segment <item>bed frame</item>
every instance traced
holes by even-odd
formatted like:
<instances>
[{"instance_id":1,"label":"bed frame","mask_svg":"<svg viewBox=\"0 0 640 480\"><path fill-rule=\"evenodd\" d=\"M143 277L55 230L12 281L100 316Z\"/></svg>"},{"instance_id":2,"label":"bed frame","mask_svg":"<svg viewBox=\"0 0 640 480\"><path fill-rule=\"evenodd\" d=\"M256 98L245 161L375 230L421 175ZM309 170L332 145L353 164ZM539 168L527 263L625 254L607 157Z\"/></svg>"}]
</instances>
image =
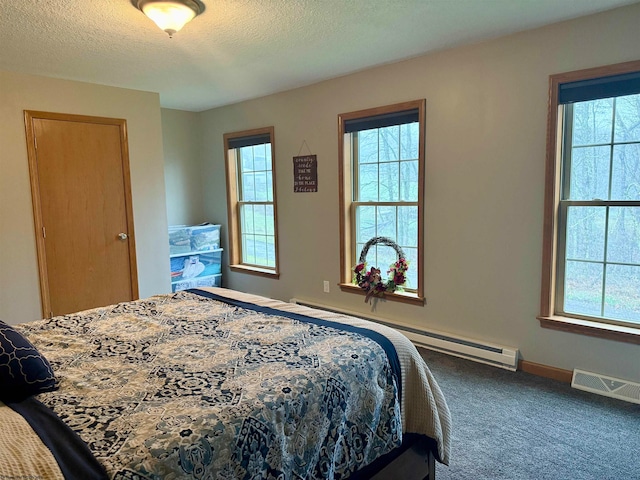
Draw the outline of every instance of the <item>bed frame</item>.
<instances>
[{"instance_id":1,"label":"bed frame","mask_svg":"<svg viewBox=\"0 0 640 480\"><path fill-rule=\"evenodd\" d=\"M379 458L350 478L354 480L395 480L399 479L408 480L435 480L435 469L437 445L432 439L423 436L407 433L401 446L393 451Z\"/></svg>"}]
</instances>

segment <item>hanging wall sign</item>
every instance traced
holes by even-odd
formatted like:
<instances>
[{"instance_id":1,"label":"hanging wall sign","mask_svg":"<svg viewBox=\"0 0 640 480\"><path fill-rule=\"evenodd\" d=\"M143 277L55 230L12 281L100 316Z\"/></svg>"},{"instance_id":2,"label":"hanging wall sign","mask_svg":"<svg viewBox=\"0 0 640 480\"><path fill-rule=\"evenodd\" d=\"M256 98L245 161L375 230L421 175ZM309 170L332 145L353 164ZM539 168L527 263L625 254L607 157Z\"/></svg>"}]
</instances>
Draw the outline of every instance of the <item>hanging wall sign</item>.
<instances>
[{"instance_id":1,"label":"hanging wall sign","mask_svg":"<svg viewBox=\"0 0 640 480\"><path fill-rule=\"evenodd\" d=\"M293 157L294 175L294 193L305 192L318 192L317 177L317 155L308 155L306 156L297 156Z\"/></svg>"}]
</instances>

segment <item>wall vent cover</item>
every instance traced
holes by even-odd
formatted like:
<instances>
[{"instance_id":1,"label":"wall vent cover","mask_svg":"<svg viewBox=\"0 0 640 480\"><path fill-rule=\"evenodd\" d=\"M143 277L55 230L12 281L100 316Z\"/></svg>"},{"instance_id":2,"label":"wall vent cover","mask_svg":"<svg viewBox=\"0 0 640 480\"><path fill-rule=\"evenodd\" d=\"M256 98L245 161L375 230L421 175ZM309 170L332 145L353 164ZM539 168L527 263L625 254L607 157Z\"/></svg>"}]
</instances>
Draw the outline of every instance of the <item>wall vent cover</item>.
<instances>
[{"instance_id":1,"label":"wall vent cover","mask_svg":"<svg viewBox=\"0 0 640 480\"><path fill-rule=\"evenodd\" d=\"M574 369L571 386L574 388L634 403L640 404L640 384L602 375L595 373Z\"/></svg>"}]
</instances>

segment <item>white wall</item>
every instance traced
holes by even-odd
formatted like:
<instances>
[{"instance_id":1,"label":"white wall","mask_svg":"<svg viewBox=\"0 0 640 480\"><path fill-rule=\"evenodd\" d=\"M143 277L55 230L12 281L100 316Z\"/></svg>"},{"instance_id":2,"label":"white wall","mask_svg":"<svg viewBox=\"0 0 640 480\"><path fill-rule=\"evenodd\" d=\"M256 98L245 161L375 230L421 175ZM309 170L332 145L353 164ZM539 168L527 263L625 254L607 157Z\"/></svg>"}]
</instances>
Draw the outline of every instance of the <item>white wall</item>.
<instances>
[{"instance_id":1,"label":"white wall","mask_svg":"<svg viewBox=\"0 0 640 480\"><path fill-rule=\"evenodd\" d=\"M640 381L640 346L543 329L535 318L539 312L548 76L557 73L639 59L640 4L471 46L444 51L271 96L202 112L204 192L207 219L223 224L223 235L226 239L226 207L222 134L229 132L274 125L275 136L281 275L278 280L225 271L225 286L283 299L299 297L365 313L371 310L359 296L338 291L339 279L338 168L337 114L426 97L427 105L425 268L427 305L422 307L379 301L375 314L394 320L517 347L525 360L566 369L580 368L631 380ZM318 159L319 192L293 194L292 159L299 151L304 140ZM332 293L322 294L322 280L330 280Z\"/></svg>"},{"instance_id":2,"label":"white wall","mask_svg":"<svg viewBox=\"0 0 640 480\"><path fill-rule=\"evenodd\" d=\"M202 199L203 191L201 159L201 149L202 131L199 113L182 111L170 109L161 109L164 158L164 171L167 199L167 216L169 225L188 224L198 224L206 221Z\"/></svg>"},{"instance_id":3,"label":"white wall","mask_svg":"<svg viewBox=\"0 0 640 480\"><path fill-rule=\"evenodd\" d=\"M0 71L0 229L0 318L10 324L41 318L40 294L23 110L30 110L120 118L126 119L129 143L132 197L136 240L140 297L170 291L167 226L159 98L157 94Z\"/></svg>"}]
</instances>

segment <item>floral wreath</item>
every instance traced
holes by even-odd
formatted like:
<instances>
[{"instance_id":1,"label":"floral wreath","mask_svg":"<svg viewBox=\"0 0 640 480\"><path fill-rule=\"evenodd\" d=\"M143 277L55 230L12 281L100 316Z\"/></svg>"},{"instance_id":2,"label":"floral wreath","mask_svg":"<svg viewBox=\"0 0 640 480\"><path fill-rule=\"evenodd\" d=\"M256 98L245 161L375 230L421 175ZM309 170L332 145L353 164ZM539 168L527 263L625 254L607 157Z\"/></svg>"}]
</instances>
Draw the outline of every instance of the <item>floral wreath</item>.
<instances>
[{"instance_id":1,"label":"floral wreath","mask_svg":"<svg viewBox=\"0 0 640 480\"><path fill-rule=\"evenodd\" d=\"M359 262L354 268L353 282L355 283L366 292L365 302L367 302L373 297L383 297L385 292L392 293L399 289L406 283L406 273L408 266L404 253L401 247L392 240L386 237L374 237L364 245L359 258ZM388 272L387 270L388 278L387 282L382 280L380 269L373 267L369 270L367 270L366 256L370 247L376 244L380 244L392 247L396 252L398 260L390 265Z\"/></svg>"}]
</instances>

